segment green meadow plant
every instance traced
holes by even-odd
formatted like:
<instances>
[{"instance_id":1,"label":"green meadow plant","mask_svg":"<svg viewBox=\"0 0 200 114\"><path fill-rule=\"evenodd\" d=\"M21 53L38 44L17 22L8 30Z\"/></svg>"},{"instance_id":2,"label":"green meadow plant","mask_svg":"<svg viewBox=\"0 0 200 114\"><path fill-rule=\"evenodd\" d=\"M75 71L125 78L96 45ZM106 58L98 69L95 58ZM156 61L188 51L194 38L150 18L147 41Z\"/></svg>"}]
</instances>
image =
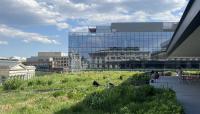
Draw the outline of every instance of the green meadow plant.
<instances>
[{"instance_id":1,"label":"green meadow plant","mask_svg":"<svg viewBox=\"0 0 200 114\"><path fill-rule=\"evenodd\" d=\"M0 92L0 105L1 113L10 114L41 114L45 113L50 114L163 114L161 113L170 114L183 114L183 109L179 103L177 102L175 92L171 90L167 89L160 89L152 87L148 84L149 78L146 74L142 72L120 71L86 71L84 72L78 72L58 74L56 73L40 73L40 75L33 78L29 80L24 81L20 80L9 80L5 82L2 86L3 89ZM101 85L98 87L93 86L93 81L95 80ZM107 88L108 83L111 83L115 86ZM6 91L4 90L19 90L17 91Z\"/></svg>"},{"instance_id":2,"label":"green meadow plant","mask_svg":"<svg viewBox=\"0 0 200 114\"><path fill-rule=\"evenodd\" d=\"M10 80L6 80L3 84L3 89L6 90L15 90L20 88L20 86L21 88L23 84L23 80L17 79L8 79Z\"/></svg>"}]
</instances>

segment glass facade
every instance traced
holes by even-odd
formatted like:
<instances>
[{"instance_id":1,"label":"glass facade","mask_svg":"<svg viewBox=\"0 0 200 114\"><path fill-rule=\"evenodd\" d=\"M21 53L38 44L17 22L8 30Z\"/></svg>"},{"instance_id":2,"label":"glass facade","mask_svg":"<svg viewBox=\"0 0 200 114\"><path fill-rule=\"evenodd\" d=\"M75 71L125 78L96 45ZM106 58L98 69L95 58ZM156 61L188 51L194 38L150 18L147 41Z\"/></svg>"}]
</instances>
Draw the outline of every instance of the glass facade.
<instances>
[{"instance_id":1,"label":"glass facade","mask_svg":"<svg viewBox=\"0 0 200 114\"><path fill-rule=\"evenodd\" d=\"M117 30L113 31L111 27L107 26L105 27L99 27L93 28L87 32L70 32L69 35L69 52L72 53L78 54L80 56L82 65L81 68L84 69L119 69L126 68L125 66L124 68L124 63L131 63L128 61L150 61L154 59L153 55L158 52L162 52L166 51L167 43L171 38L173 34L173 30L169 31L159 30L158 32L150 30L148 31L124 32L117 31ZM157 57L156 59L158 60L161 58ZM135 67L130 67L133 68Z\"/></svg>"},{"instance_id":2,"label":"glass facade","mask_svg":"<svg viewBox=\"0 0 200 114\"><path fill-rule=\"evenodd\" d=\"M69 51L71 51L85 55L83 54L86 53L90 53L104 49L108 49L114 47L119 47L123 48L132 47L138 47L140 51L150 51L148 52L158 51L162 49L161 44L167 41L172 37L173 33L174 32L113 32L110 33L95 33L97 34L89 33L70 33L69 36Z\"/></svg>"}]
</instances>

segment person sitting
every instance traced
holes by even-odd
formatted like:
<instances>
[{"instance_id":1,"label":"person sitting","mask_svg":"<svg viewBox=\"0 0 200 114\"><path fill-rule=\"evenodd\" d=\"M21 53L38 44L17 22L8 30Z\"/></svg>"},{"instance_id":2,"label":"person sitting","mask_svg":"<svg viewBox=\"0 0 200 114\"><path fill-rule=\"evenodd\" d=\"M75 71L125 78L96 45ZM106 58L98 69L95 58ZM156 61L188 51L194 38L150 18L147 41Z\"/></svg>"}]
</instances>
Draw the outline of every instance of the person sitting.
<instances>
[{"instance_id":1,"label":"person sitting","mask_svg":"<svg viewBox=\"0 0 200 114\"><path fill-rule=\"evenodd\" d=\"M153 77L155 81L156 82L159 78L159 73L157 71L153 73L155 74L153 76L155 77Z\"/></svg>"},{"instance_id":2,"label":"person sitting","mask_svg":"<svg viewBox=\"0 0 200 114\"><path fill-rule=\"evenodd\" d=\"M155 74L155 78L156 80L159 79L159 74L156 70Z\"/></svg>"},{"instance_id":3,"label":"person sitting","mask_svg":"<svg viewBox=\"0 0 200 114\"><path fill-rule=\"evenodd\" d=\"M153 69L150 73L150 77L151 81L149 82L154 83L154 79L155 75L154 77L155 74Z\"/></svg>"}]
</instances>

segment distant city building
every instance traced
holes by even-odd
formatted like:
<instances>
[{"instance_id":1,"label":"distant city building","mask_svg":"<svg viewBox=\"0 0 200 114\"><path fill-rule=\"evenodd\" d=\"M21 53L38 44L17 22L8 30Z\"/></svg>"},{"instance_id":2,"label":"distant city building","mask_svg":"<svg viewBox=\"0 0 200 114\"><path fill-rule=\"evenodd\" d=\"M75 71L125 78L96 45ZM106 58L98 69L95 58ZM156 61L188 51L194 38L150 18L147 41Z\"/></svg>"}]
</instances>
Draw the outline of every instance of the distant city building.
<instances>
[{"instance_id":1,"label":"distant city building","mask_svg":"<svg viewBox=\"0 0 200 114\"><path fill-rule=\"evenodd\" d=\"M167 45L173 34L176 28L177 24L176 22L141 22L131 23L112 23L111 26L103 26L89 27L87 32L69 32L69 53L76 53L80 55L81 59L81 64L84 64L85 69L94 69L98 68L99 69L121 69L124 64L122 63L129 63L129 61L150 61L158 55L151 56L156 52L158 53L166 51ZM139 50L134 50L135 47ZM158 60L163 58L157 58ZM165 55L162 57L165 58Z\"/></svg>"},{"instance_id":2,"label":"distant city building","mask_svg":"<svg viewBox=\"0 0 200 114\"><path fill-rule=\"evenodd\" d=\"M70 58L67 53L57 52L38 52L38 56L33 56L29 58L27 58L27 60L24 64L28 65L32 65L36 66L37 70L40 71L52 71L61 72L70 71L74 69L72 68L74 67L78 67L76 66L80 64L73 64L75 65L72 67L71 63ZM75 62L75 58L74 56L74 60ZM73 55L71 54L70 54L71 56Z\"/></svg>"},{"instance_id":3,"label":"distant city building","mask_svg":"<svg viewBox=\"0 0 200 114\"><path fill-rule=\"evenodd\" d=\"M0 57L0 60L4 60L15 61L25 62L26 60L26 58L24 57L13 56L11 57Z\"/></svg>"},{"instance_id":4,"label":"distant city building","mask_svg":"<svg viewBox=\"0 0 200 114\"><path fill-rule=\"evenodd\" d=\"M21 63L22 62L17 61L1 60L0 61L0 83L1 83L8 79L29 79L35 75L35 67L33 66L26 66Z\"/></svg>"}]
</instances>

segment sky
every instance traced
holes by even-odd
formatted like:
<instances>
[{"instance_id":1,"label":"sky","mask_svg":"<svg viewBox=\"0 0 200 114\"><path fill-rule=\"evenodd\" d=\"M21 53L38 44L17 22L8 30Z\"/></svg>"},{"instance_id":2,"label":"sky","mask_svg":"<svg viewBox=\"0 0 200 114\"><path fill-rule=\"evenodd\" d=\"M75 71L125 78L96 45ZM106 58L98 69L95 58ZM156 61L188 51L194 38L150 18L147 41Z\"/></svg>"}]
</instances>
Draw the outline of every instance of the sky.
<instances>
[{"instance_id":1,"label":"sky","mask_svg":"<svg viewBox=\"0 0 200 114\"><path fill-rule=\"evenodd\" d=\"M68 52L68 32L74 32L87 31L87 26L104 25L109 25L113 22L178 22L180 19L189 0L0 0L0 57L6 57L13 56L28 57L36 55L38 51L57 51Z\"/></svg>"}]
</instances>

